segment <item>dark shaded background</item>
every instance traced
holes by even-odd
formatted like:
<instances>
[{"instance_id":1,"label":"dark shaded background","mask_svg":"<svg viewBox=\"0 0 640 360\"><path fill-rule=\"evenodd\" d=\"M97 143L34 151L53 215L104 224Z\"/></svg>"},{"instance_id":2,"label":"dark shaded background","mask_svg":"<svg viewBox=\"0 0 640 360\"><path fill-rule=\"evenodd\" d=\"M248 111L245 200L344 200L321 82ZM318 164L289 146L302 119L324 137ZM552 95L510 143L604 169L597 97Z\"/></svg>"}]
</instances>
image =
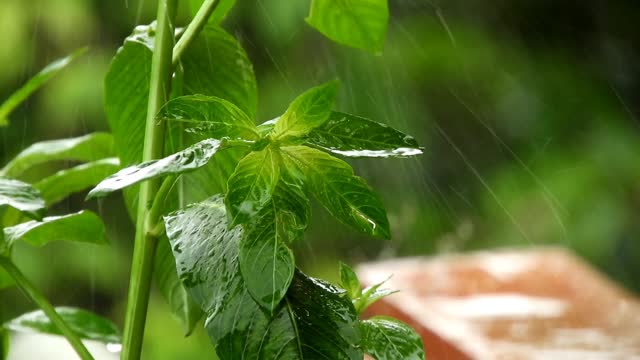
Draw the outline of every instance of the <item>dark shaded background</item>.
<instances>
[{"instance_id":1,"label":"dark shaded background","mask_svg":"<svg viewBox=\"0 0 640 360\"><path fill-rule=\"evenodd\" d=\"M637 118L640 107L640 1L467 0L391 0L391 21L384 54L377 56L331 43L304 23L309 1L240 0L223 26L242 42L254 63L259 85L259 120L268 120L282 113L291 99L304 89L336 76L343 80L338 109L387 123L415 136L427 151L418 159L352 160L358 172L383 196L392 226L393 240L383 241L366 238L335 222L320 208L315 206L313 223L305 241L296 248L298 262L311 274L335 280L337 258L350 263L397 256L427 255L506 246L524 247L557 244L571 248L629 290L640 291L640 124ZM155 15L154 0L0 0L0 100L7 96L48 62L88 44L90 53L64 71L14 113L10 127L0 129L0 155L4 162L34 141L79 135L107 128L102 105L102 81L111 57L135 24L148 23ZM81 193L58 206L56 211L64 212L86 206L100 212L109 226L112 247L56 243L40 249L18 247L15 259L56 304L85 306L122 324L133 231L119 195L85 205ZM151 359L199 358L212 351L202 331L185 341L161 298L155 294L151 308L146 356ZM33 308L16 289L0 290L0 321ZM181 0L181 24L188 22L188 1ZM69 164L53 164L47 172Z\"/></svg>"}]
</instances>

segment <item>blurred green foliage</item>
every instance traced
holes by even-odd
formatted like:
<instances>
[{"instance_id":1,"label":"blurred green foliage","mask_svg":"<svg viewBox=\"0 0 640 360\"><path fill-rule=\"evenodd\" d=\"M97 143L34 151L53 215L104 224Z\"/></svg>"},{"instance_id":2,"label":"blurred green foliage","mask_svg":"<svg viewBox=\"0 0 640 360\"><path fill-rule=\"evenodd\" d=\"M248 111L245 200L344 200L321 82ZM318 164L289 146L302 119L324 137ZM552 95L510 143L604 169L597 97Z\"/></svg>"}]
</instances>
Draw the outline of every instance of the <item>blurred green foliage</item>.
<instances>
[{"instance_id":1,"label":"blurred green foliage","mask_svg":"<svg viewBox=\"0 0 640 360\"><path fill-rule=\"evenodd\" d=\"M259 88L259 120L274 118L300 91L337 76L343 81L337 108L384 122L414 136L427 150L422 158L407 160L355 161L356 171L381 193L389 214L393 238L389 241L366 238L333 221L318 205L307 239L295 250L303 268L316 275L337 281L336 259L352 262L395 256L422 255L506 246L560 245L570 247L630 290L640 291L640 120L640 35L636 18L640 3L625 1L570 1L559 3L549 0L497 1L465 0L397 0L390 3L391 23L381 57L332 43L305 24L309 1L238 0L224 26L242 42L255 66ZM136 24L148 23L155 15L154 1L46 0L0 0L0 33L6 34L0 45L0 100L5 98L45 64L80 47L89 45L89 52L45 86L12 114L10 127L0 129L0 153L3 163L34 141L78 135L107 128L102 102L102 84L111 56ZM40 249L17 248L15 259L57 305L81 306L107 316L121 326L133 232L120 197L85 204L81 193L56 207L62 214L86 206L104 216L113 245L106 250L89 244L52 244ZM151 304L147 357L155 359L194 358L213 353L202 330L186 341L176 340L182 333L159 298ZM0 291L0 320L9 319L32 308L15 289ZM189 4L183 1L180 10L180 24L188 22Z\"/></svg>"}]
</instances>

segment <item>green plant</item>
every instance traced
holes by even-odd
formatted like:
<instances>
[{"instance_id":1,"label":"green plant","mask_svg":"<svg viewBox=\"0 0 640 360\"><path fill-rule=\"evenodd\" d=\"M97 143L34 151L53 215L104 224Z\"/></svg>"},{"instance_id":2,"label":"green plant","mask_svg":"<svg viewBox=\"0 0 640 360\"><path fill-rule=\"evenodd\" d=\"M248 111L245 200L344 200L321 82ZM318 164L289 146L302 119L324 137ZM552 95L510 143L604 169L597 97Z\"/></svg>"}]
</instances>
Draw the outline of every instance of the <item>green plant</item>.
<instances>
[{"instance_id":1,"label":"green plant","mask_svg":"<svg viewBox=\"0 0 640 360\"><path fill-rule=\"evenodd\" d=\"M219 26L235 0L191 1L198 11L186 29L174 29L177 0L159 0L156 23L137 27L115 56L105 80L105 104L117 156L124 167L95 186L88 194L89 200L123 189L127 207L137 225L123 341L122 359L140 358L152 274L188 336L201 317L206 317L205 325L220 359L362 359L365 352L379 359L424 359L421 339L407 326L391 318L358 319L359 314L374 301L393 292L376 285L362 291L356 275L345 265L341 265L342 289L306 275L297 269L289 244L301 239L311 218L309 193L338 220L373 237L390 238L389 223L381 200L347 163L336 157L407 157L423 153L414 138L376 122L333 110L340 82L334 80L313 88L296 98L279 118L259 124L255 123L257 96L252 65L239 43ZM388 18L387 0L312 0L308 23L336 42L376 52L382 49ZM59 230L84 231L78 224L48 225L47 221L33 225L45 236ZM115 164L99 156L86 166ZM78 190L96 183L94 177L76 185ZM29 214L38 209L20 207L14 202L9 204ZM16 190L9 199L21 198ZM44 310L54 320L56 312ZM74 330L66 336L74 342ZM64 321L54 322L61 329Z\"/></svg>"}]
</instances>

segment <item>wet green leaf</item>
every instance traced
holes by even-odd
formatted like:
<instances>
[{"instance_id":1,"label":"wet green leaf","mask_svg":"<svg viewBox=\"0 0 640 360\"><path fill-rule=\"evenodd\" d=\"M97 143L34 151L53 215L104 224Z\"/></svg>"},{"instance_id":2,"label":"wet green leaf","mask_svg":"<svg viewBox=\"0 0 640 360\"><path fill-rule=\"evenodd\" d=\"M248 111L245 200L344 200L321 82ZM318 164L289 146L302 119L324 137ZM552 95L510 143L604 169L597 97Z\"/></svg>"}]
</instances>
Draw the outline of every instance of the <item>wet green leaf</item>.
<instances>
[{"instance_id":1,"label":"wet green leaf","mask_svg":"<svg viewBox=\"0 0 640 360\"><path fill-rule=\"evenodd\" d=\"M332 112L328 120L323 125L310 132L307 139L308 144L318 147L339 155L351 157L405 157L419 155L423 152L414 138L383 124L360 117L338 112Z\"/></svg>"},{"instance_id":2,"label":"wet green leaf","mask_svg":"<svg viewBox=\"0 0 640 360\"><path fill-rule=\"evenodd\" d=\"M253 122L243 111L233 104L226 100L212 96L196 95L189 95L176 98L168 102L161 110L157 117L160 120L166 121L175 124L180 123L184 131L202 134L208 137L217 138L227 137L231 138L252 139L258 138L257 129Z\"/></svg>"},{"instance_id":3,"label":"wet green leaf","mask_svg":"<svg viewBox=\"0 0 640 360\"><path fill-rule=\"evenodd\" d=\"M349 300L344 298L343 292L321 281L297 273L287 294L273 318L269 317L251 297L240 275L238 260L238 249L242 235L241 226L228 231L224 204L221 197L214 197L206 201L176 212L165 217L165 225L177 263L178 272L186 287L208 315L206 326L220 359L315 359L319 358L361 360L363 355L355 345L360 341L355 311Z\"/></svg>"},{"instance_id":4,"label":"wet green leaf","mask_svg":"<svg viewBox=\"0 0 640 360\"><path fill-rule=\"evenodd\" d=\"M306 19L307 23L335 42L357 48L378 52L382 50L388 25L389 15L387 0L312 0L309 15Z\"/></svg>"},{"instance_id":5,"label":"wet green leaf","mask_svg":"<svg viewBox=\"0 0 640 360\"><path fill-rule=\"evenodd\" d=\"M352 168L346 163L321 151L304 146L288 146L281 149L283 156L287 157L301 168L305 175L307 184L310 190L323 206L338 220L362 232L375 236L386 238L390 238L389 224L383 204L379 198L366 183L363 179L354 175Z\"/></svg>"},{"instance_id":6,"label":"wet green leaf","mask_svg":"<svg viewBox=\"0 0 640 360\"><path fill-rule=\"evenodd\" d=\"M9 206L37 219L41 219L45 210L45 203L41 196L39 191L29 184L17 180L0 177L0 207L5 206Z\"/></svg>"},{"instance_id":7,"label":"wet green leaf","mask_svg":"<svg viewBox=\"0 0 640 360\"><path fill-rule=\"evenodd\" d=\"M17 177L30 167L50 161L67 160L88 162L114 156L115 154L113 139L112 135L98 132L74 138L46 141L40 142L33 144L21 152L4 167L0 173L10 177Z\"/></svg>"},{"instance_id":8,"label":"wet green leaf","mask_svg":"<svg viewBox=\"0 0 640 360\"><path fill-rule=\"evenodd\" d=\"M228 184L228 191L225 200L225 204L228 212L229 222L232 227L238 224L246 223L250 218L256 215L267 203L271 199L279 178L280 167L277 150L268 147L260 151L252 152L242 159L229 179Z\"/></svg>"},{"instance_id":9,"label":"wet green leaf","mask_svg":"<svg viewBox=\"0 0 640 360\"><path fill-rule=\"evenodd\" d=\"M96 215L90 211L82 210L81 212L60 216L43 217L42 221L29 221L13 226L4 228L4 233L5 239L10 247L14 242L21 240L35 246L41 246L49 242L60 240L101 244L106 244L105 229L102 220Z\"/></svg>"},{"instance_id":10,"label":"wet green leaf","mask_svg":"<svg viewBox=\"0 0 640 360\"><path fill-rule=\"evenodd\" d=\"M106 177L116 172L120 167L119 158L108 158L79 165L72 168L59 171L52 175L45 178L33 186L40 191L42 197L48 205L54 204L73 193L81 191L89 187L94 186L100 182Z\"/></svg>"},{"instance_id":11,"label":"wet green leaf","mask_svg":"<svg viewBox=\"0 0 640 360\"><path fill-rule=\"evenodd\" d=\"M339 82L334 80L308 90L296 98L290 105L284 114L278 120L275 124L272 135L274 138L299 137L308 133L313 129L323 124L329 117L337 95Z\"/></svg>"},{"instance_id":12,"label":"wet green leaf","mask_svg":"<svg viewBox=\"0 0 640 360\"><path fill-rule=\"evenodd\" d=\"M280 171L280 176L273 195L273 200L277 211L277 215L281 222L287 225L282 229L287 233L282 237L287 241L292 242L301 239L310 222L311 214L311 208L309 200L303 189L302 176L295 165L283 160L284 167Z\"/></svg>"},{"instance_id":13,"label":"wet green leaf","mask_svg":"<svg viewBox=\"0 0 640 360\"><path fill-rule=\"evenodd\" d=\"M57 307L56 311L76 334L82 339L93 340L108 343L121 343L121 338L120 333L116 326L110 321L91 312L81 309L66 307ZM12 331L19 332L34 332L53 335L63 335L58 329L40 309L20 316L4 324L4 327Z\"/></svg>"},{"instance_id":14,"label":"wet green leaf","mask_svg":"<svg viewBox=\"0 0 640 360\"><path fill-rule=\"evenodd\" d=\"M218 26L207 25L186 51L181 60L184 67L184 89L187 94L201 94L218 97L229 101L238 107L252 119L255 118L257 103L257 89L253 66L244 50L234 37L230 35Z\"/></svg>"},{"instance_id":15,"label":"wet green leaf","mask_svg":"<svg viewBox=\"0 0 640 360\"><path fill-rule=\"evenodd\" d=\"M176 263L168 239L163 237L159 241L154 260L154 280L158 286L161 293L169 305L172 313L182 326L185 336L189 336L203 315L203 313L199 306L193 300L178 277L176 269Z\"/></svg>"},{"instance_id":16,"label":"wet green leaf","mask_svg":"<svg viewBox=\"0 0 640 360\"><path fill-rule=\"evenodd\" d=\"M176 259L176 266L179 277L194 299L206 313L216 312L230 293L242 281L237 264L238 249L242 233L241 226L227 231L226 212L221 196L216 196L207 200L187 207L172 213L164 217L166 233L171 243L171 248Z\"/></svg>"},{"instance_id":17,"label":"wet green leaf","mask_svg":"<svg viewBox=\"0 0 640 360\"><path fill-rule=\"evenodd\" d=\"M278 212L274 201L270 201L245 228L245 232L240 244L239 257L240 269L247 288L255 300L272 315L286 293L293 278L295 267L295 260L292 252L285 243L292 240L287 239L289 225L287 217L278 216Z\"/></svg>"},{"instance_id":18,"label":"wet green leaf","mask_svg":"<svg viewBox=\"0 0 640 360\"><path fill-rule=\"evenodd\" d=\"M362 333L362 346L365 352L371 355L377 360L395 360L399 359L408 360L424 360L425 356L422 339L411 327L395 319L388 317L377 316L370 319L361 321L360 325Z\"/></svg>"},{"instance_id":19,"label":"wet green leaf","mask_svg":"<svg viewBox=\"0 0 640 360\"><path fill-rule=\"evenodd\" d=\"M58 59L49 64L28 81L19 89L0 105L0 127L8 125L8 118L11 112L17 107L33 93L54 76L68 65L75 59L86 52L87 48L82 48L63 58Z\"/></svg>"},{"instance_id":20,"label":"wet green leaf","mask_svg":"<svg viewBox=\"0 0 640 360\"><path fill-rule=\"evenodd\" d=\"M350 299L355 299L361 295L361 287L360 282L356 274L349 266L344 263L340 262L339 265L340 276L341 282L341 286L346 290L348 295Z\"/></svg>"},{"instance_id":21,"label":"wet green leaf","mask_svg":"<svg viewBox=\"0 0 640 360\"><path fill-rule=\"evenodd\" d=\"M138 26L132 35L127 38L113 60L105 80L105 107L108 121L113 133L122 165L127 166L141 162L144 137L144 129L149 91L149 79L154 29L150 26ZM192 94L201 94L218 97L231 101L251 117L255 112L257 92L252 67L244 51L234 38L219 28L207 26L181 58L185 69L182 81L185 95ZM212 195L226 190L226 182L244 152L239 149L228 149L222 151L199 171L181 175L180 190L186 203L201 201ZM202 135L185 133L181 126L169 126L165 139L165 154L172 154L205 139ZM135 214L137 195L137 185L124 190L125 199L130 213Z\"/></svg>"},{"instance_id":22,"label":"wet green leaf","mask_svg":"<svg viewBox=\"0 0 640 360\"><path fill-rule=\"evenodd\" d=\"M218 24L223 21L227 14L232 9L235 4L236 0L217 0L219 3L209 18L209 24ZM190 0L192 14L195 15L204 1L205 0Z\"/></svg>"},{"instance_id":23,"label":"wet green leaf","mask_svg":"<svg viewBox=\"0 0 640 360\"><path fill-rule=\"evenodd\" d=\"M209 160L215 155L220 148L224 146L224 140L207 139L174 154L158 160L153 160L125 168L101 181L96 187L89 192L86 198L93 198L105 196L113 192L150 179L171 174L178 174L194 170L206 165Z\"/></svg>"}]
</instances>

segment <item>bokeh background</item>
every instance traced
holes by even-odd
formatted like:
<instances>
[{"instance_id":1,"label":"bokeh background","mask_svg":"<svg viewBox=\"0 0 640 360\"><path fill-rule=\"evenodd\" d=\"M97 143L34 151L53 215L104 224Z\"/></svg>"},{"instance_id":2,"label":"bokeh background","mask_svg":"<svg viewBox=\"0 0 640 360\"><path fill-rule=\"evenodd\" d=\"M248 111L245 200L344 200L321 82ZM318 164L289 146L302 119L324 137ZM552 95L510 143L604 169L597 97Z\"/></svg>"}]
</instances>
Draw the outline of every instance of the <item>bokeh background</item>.
<instances>
[{"instance_id":1,"label":"bokeh background","mask_svg":"<svg viewBox=\"0 0 640 360\"><path fill-rule=\"evenodd\" d=\"M259 86L259 120L268 120L282 113L290 101L304 89L337 76L343 81L337 108L383 122L415 136L426 149L425 155L416 159L357 160L350 163L382 196L392 225L393 240L384 241L367 238L334 221L317 205L307 238L296 247L297 260L308 273L331 280L337 279L337 259L350 263L401 256L431 255L508 246L527 247L554 244L570 248L630 291L640 291L640 75L640 1L467 0L390 0L391 19L384 53L378 56L332 43L304 23L310 1L240 0L223 26L240 40L254 64ZM0 100L5 98L44 65L80 47L89 46L89 52L42 88L11 116L11 126L0 129L0 159L3 163L32 142L79 135L107 128L102 101L102 81L116 49L136 24L146 24L155 17L155 0L0 0ZM60 213L87 207L100 213L109 227L110 247L56 243L38 249L18 246L15 259L56 304L87 307L122 325L134 231L119 195L97 202L84 203L80 193L55 207ZM149 359L198 359L214 353L202 329L186 340L157 291L152 297L144 356ZM34 308L15 289L0 290L0 322ZM188 23L188 1L180 0L181 24ZM51 172L68 163L38 170Z\"/></svg>"}]
</instances>

